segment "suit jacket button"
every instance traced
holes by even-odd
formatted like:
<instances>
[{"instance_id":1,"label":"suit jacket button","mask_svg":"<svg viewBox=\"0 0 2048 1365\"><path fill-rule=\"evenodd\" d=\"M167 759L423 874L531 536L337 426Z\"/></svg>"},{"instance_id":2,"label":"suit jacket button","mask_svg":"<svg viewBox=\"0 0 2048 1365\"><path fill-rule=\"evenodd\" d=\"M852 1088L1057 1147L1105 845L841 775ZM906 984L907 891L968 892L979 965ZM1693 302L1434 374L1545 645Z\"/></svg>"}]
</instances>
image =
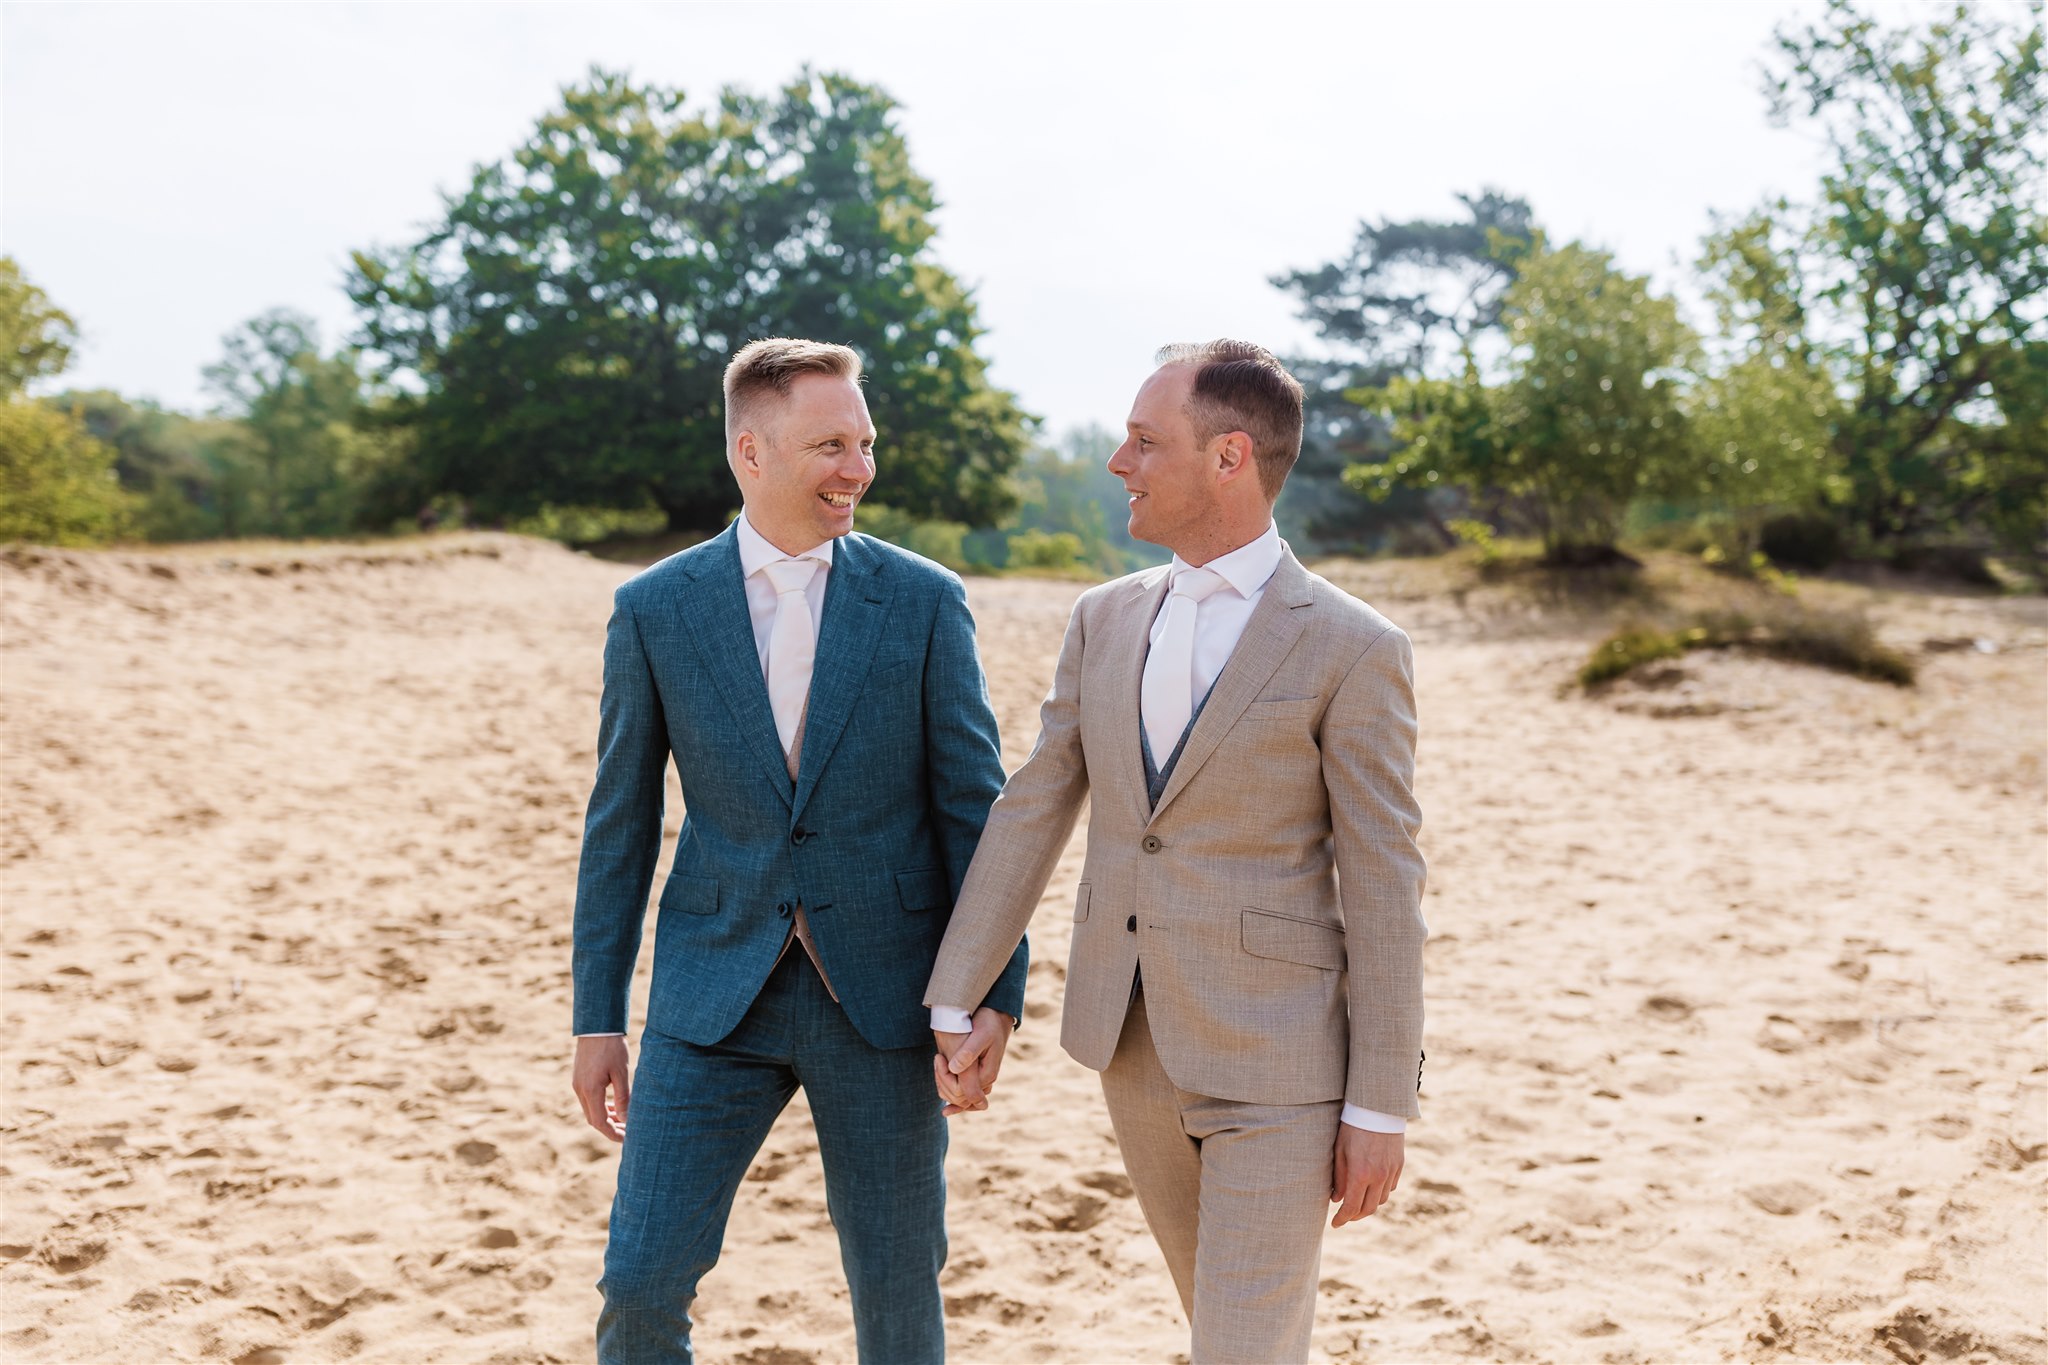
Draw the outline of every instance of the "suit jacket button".
<instances>
[{"instance_id":1,"label":"suit jacket button","mask_svg":"<svg viewBox=\"0 0 2048 1365\"><path fill-rule=\"evenodd\" d=\"M790 838L793 845L802 845L809 836L809 831L801 828L792 831Z\"/></svg>"},{"instance_id":2,"label":"suit jacket button","mask_svg":"<svg viewBox=\"0 0 2048 1365\"><path fill-rule=\"evenodd\" d=\"M1127 918L1127 922L1126 926L1127 932L1135 933L1137 929L1135 915L1132 915Z\"/></svg>"},{"instance_id":3,"label":"suit jacket button","mask_svg":"<svg viewBox=\"0 0 2048 1365\"><path fill-rule=\"evenodd\" d=\"M1156 853L1163 847L1163 843L1158 836L1148 834L1142 841L1141 846L1146 853Z\"/></svg>"},{"instance_id":4,"label":"suit jacket button","mask_svg":"<svg viewBox=\"0 0 2048 1365\"><path fill-rule=\"evenodd\" d=\"M791 913L791 908L788 902L780 903L776 906L776 912L779 917L788 917Z\"/></svg>"}]
</instances>

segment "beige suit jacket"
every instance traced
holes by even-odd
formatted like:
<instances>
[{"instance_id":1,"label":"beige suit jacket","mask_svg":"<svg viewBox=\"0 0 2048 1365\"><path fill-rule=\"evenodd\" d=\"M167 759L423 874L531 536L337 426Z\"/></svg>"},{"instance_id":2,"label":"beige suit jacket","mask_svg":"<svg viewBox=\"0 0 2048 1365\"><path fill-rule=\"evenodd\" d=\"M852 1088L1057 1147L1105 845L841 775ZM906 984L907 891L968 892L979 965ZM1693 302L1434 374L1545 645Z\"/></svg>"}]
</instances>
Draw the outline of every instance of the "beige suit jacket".
<instances>
[{"instance_id":1,"label":"beige suit jacket","mask_svg":"<svg viewBox=\"0 0 2048 1365\"><path fill-rule=\"evenodd\" d=\"M1311 573L1286 551L1196 723L1156 810L1148 806L1140 741L1140 686L1150 627L1167 591L1167 569L1151 569L1091 589L1075 604L1034 750L993 806L927 989L927 1005L982 1000L1024 932L1086 799L1090 810L1086 861L1076 899L1061 1043L1083 1065L1102 1071L1113 1056L1139 966L1156 1049L1174 1085L1197 1094L1253 1103L1300 1104L1338 1099L1395 1116L1416 1117L1421 1059L1424 862L1415 843L1421 817L1411 789L1417 728L1409 639L1376 611Z\"/></svg>"}]
</instances>

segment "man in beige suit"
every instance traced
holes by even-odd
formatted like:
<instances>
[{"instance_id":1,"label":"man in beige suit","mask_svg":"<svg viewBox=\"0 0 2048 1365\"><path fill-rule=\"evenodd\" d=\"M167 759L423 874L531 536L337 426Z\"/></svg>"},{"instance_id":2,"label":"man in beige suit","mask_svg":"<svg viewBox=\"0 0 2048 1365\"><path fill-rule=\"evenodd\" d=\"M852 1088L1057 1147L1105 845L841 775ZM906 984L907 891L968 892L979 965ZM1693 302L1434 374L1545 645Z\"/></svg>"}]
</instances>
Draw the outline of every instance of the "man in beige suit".
<instances>
[{"instance_id":1,"label":"man in beige suit","mask_svg":"<svg viewBox=\"0 0 2048 1365\"><path fill-rule=\"evenodd\" d=\"M985 1108L1011 1022L988 1011L971 1022L964 1006L983 999L1024 931L1085 801L1091 808L1086 862L1076 899L1061 1043L1079 1062L1102 1073L1103 1092L1134 1189L1191 1320L1193 1362L1305 1360L1311 1341L1324 1209L1338 1203L1332 1227L1371 1215L1396 1188L1420 1076L1423 861L1414 840L1421 818L1411 790L1417 726L1409 639L1376 611L1302 568L1276 533L1271 508L1300 447L1303 390L1269 352L1244 342L1166 347L1132 406L1127 437L1107 466L1129 489L1132 535L1174 549L1174 562L1087 591L1074 607L1034 750L995 803L927 988L940 1055L934 1070L949 1113Z\"/></svg>"}]
</instances>

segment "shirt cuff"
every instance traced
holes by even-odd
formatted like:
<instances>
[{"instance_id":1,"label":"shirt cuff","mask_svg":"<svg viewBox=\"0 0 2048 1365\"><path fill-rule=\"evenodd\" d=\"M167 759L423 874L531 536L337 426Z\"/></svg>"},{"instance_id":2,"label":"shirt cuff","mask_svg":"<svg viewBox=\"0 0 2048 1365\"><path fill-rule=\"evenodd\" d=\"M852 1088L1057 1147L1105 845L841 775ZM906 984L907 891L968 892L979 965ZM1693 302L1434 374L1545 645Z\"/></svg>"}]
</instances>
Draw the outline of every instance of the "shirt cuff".
<instances>
[{"instance_id":1,"label":"shirt cuff","mask_svg":"<svg viewBox=\"0 0 2048 1365\"><path fill-rule=\"evenodd\" d=\"M574 1035L577 1037L621 1037L627 1036L622 1032L601 1032L599 1033L583 1033Z\"/></svg>"},{"instance_id":2,"label":"shirt cuff","mask_svg":"<svg viewBox=\"0 0 2048 1365\"><path fill-rule=\"evenodd\" d=\"M936 1032L964 1033L972 1030L972 1016L970 1011L962 1008L935 1005L931 1007L931 1028Z\"/></svg>"},{"instance_id":3,"label":"shirt cuff","mask_svg":"<svg viewBox=\"0 0 2048 1365\"><path fill-rule=\"evenodd\" d=\"M1403 1117L1393 1116L1346 1103L1341 1114L1341 1122L1368 1132L1388 1134L1401 1134L1405 1132L1407 1120Z\"/></svg>"}]
</instances>

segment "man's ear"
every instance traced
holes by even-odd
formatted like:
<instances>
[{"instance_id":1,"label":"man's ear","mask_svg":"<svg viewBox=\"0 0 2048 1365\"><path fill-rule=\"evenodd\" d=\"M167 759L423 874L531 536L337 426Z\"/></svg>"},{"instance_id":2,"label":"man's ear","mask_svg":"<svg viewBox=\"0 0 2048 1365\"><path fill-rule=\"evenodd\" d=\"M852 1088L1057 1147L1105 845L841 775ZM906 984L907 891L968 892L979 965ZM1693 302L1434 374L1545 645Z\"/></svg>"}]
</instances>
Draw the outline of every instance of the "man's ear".
<instances>
[{"instance_id":1,"label":"man's ear","mask_svg":"<svg viewBox=\"0 0 2048 1365\"><path fill-rule=\"evenodd\" d=\"M761 450L759 440L751 430L742 430L735 438L730 463L736 475L741 478L759 477L762 471L760 461Z\"/></svg>"},{"instance_id":2,"label":"man's ear","mask_svg":"<svg viewBox=\"0 0 2048 1365\"><path fill-rule=\"evenodd\" d=\"M1213 440L1212 457L1220 483L1229 483L1253 473L1253 444L1249 435L1241 430L1221 434Z\"/></svg>"}]
</instances>

